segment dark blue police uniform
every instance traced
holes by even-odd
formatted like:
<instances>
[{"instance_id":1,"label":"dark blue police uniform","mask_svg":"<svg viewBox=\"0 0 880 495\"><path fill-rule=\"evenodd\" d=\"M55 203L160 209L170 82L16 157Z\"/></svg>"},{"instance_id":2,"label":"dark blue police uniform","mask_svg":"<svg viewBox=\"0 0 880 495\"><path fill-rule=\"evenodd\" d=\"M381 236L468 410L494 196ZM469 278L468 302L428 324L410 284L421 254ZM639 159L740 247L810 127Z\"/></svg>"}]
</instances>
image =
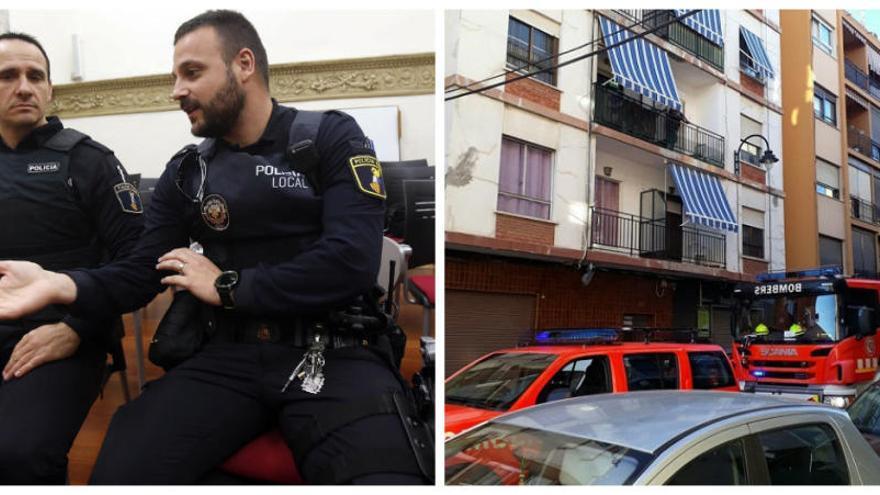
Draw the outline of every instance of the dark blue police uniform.
<instances>
[{"instance_id":1,"label":"dark blue police uniform","mask_svg":"<svg viewBox=\"0 0 880 495\"><path fill-rule=\"evenodd\" d=\"M135 244L142 228L142 211L136 189L128 183L124 170L110 150L76 131L65 129L58 118L50 117L47 124L35 129L13 150L0 141L0 259L16 259L36 262L51 270L97 267L102 261L128 254ZM81 343L74 356L39 366L23 377L0 383L0 483L64 483L67 475L67 453L100 388L111 331L118 320L110 312L98 320L73 317L62 307L50 307L21 320L0 322L0 368L5 366L13 350L24 334L41 325L63 321L81 337Z\"/></svg>"},{"instance_id":2,"label":"dark blue police uniform","mask_svg":"<svg viewBox=\"0 0 880 495\"><path fill-rule=\"evenodd\" d=\"M70 272L80 295L71 310L88 315L130 310L146 303L161 289L155 265L159 255L197 240L218 268L237 271L241 280L234 292L235 309L211 308L209 320L211 339L197 354L146 386L142 396L116 412L92 475L92 483L131 484L184 484L196 482L254 437L278 423L293 453L303 478L309 483L418 483L422 480L399 417L375 403L390 393L402 391L402 381L380 351L365 345L342 345L325 350L324 387L316 396L293 386L281 391L293 367L305 356L301 332L328 312L345 306L375 285L381 252L384 201L358 177L356 162L375 153L352 117L338 112L326 112L317 132L316 146L321 159L315 175L320 191L285 159L289 129L298 111L274 104L265 134L255 144L242 148L218 140L198 154L186 149L173 158L158 182L147 213L145 232L132 257L96 270Z\"/></svg>"}]
</instances>

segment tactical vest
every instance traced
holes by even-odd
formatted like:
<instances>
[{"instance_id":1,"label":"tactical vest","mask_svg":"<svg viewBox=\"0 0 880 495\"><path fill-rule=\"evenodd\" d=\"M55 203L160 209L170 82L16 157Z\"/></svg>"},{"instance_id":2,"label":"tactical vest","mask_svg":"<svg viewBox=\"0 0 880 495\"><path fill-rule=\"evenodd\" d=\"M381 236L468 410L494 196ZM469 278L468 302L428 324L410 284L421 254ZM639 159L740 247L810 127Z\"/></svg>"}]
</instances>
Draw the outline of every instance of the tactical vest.
<instances>
[{"instance_id":1,"label":"tactical vest","mask_svg":"<svg viewBox=\"0 0 880 495\"><path fill-rule=\"evenodd\" d=\"M72 129L63 128L38 149L0 152L0 259L28 260L37 263L49 270L56 270L96 267L101 260L102 251L92 222L79 199L69 172L70 151L79 143L89 137ZM58 320L64 313L58 308L48 308L27 320L43 321ZM83 167L90 164L76 164Z\"/></svg>"},{"instance_id":2,"label":"tactical vest","mask_svg":"<svg viewBox=\"0 0 880 495\"><path fill-rule=\"evenodd\" d=\"M223 270L240 270L253 267L260 263L275 264L285 261L307 249L321 237L323 204L316 169L318 162L315 141L322 113L299 110L291 126L286 151L265 155L254 155L229 149L208 138L198 146L189 146L182 151L177 173L177 184L190 201L187 217L191 239L203 245L207 257ZM204 162L205 178L202 182L200 159Z\"/></svg>"}]
</instances>

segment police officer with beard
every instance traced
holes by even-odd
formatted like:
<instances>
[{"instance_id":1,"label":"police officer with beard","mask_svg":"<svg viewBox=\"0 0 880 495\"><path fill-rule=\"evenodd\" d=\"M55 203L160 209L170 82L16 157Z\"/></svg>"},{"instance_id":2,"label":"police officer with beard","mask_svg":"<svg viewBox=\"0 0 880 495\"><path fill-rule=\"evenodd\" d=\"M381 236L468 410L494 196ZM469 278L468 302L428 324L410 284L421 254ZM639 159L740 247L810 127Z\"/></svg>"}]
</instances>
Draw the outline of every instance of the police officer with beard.
<instances>
[{"instance_id":1,"label":"police officer with beard","mask_svg":"<svg viewBox=\"0 0 880 495\"><path fill-rule=\"evenodd\" d=\"M142 229L142 209L137 191L126 179L124 170L109 149L45 114L52 97L48 56L37 40L25 33L0 34L0 218L0 258L28 260L53 270L97 267L104 257L117 257L131 251ZM0 484L43 484L64 483L67 476L67 453L101 387L108 347L117 320L111 312L82 319L71 315L61 307L50 307L14 321L0 321L0 366L3 370L0 385Z\"/></svg>"},{"instance_id":2,"label":"police officer with beard","mask_svg":"<svg viewBox=\"0 0 880 495\"><path fill-rule=\"evenodd\" d=\"M92 475L92 483L133 484L183 484L195 482L253 438L277 424L289 444L303 479L308 483L417 484L426 481L405 428L414 418L401 418L402 379L383 354L363 338L339 330L326 315L347 307L375 284L381 252L384 188L372 145L351 117L335 111L322 116L315 140L304 154L317 160L311 174L296 172L299 154L291 159L290 129L304 113L281 106L270 98L267 56L255 28L239 13L211 10L182 24L174 36L173 95L191 122L192 134L208 138L197 147L187 147L173 157L157 184L146 217L145 232L132 256L97 270L79 270L63 274L45 271L35 264L0 262L0 318L20 315L50 303L66 304L77 314L100 315L137 308L167 285L187 290L208 308L209 342L200 351L145 388L142 395L116 412ZM204 247L204 255L186 247L192 239Z\"/></svg>"}]
</instances>

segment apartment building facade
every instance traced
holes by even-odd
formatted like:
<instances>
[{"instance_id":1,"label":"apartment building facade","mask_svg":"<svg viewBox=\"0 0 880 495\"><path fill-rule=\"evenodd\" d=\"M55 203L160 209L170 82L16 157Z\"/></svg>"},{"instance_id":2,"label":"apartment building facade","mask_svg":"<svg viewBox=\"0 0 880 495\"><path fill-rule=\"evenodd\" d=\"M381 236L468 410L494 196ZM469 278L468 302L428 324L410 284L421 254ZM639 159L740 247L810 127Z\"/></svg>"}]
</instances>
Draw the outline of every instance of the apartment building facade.
<instances>
[{"instance_id":1,"label":"apartment building facade","mask_svg":"<svg viewBox=\"0 0 880 495\"><path fill-rule=\"evenodd\" d=\"M517 343L530 335L529 329L572 326L696 328L716 342L730 344L730 289L738 282L752 279L756 273L785 267L783 160L768 168L759 161L767 147L782 159L779 11L704 11L679 19L680 11L621 10L597 11L455 11L447 13L446 88L481 86L482 79L501 74L508 79L543 68L552 70L446 103L446 322L448 374L484 352ZM556 64L598 49L602 52L558 68ZM768 141L753 138L741 147L741 138L757 133ZM643 38L626 41L656 27Z\"/></svg>"},{"instance_id":2,"label":"apartment building facade","mask_svg":"<svg viewBox=\"0 0 880 495\"><path fill-rule=\"evenodd\" d=\"M878 272L878 235L880 231L880 41L845 10L800 10L781 12L781 25L785 34L782 41L783 105L785 114L784 149L791 165L785 176L785 191L798 199L798 208L786 210L787 264L794 269L823 265L842 266L846 273L873 276Z\"/></svg>"}]
</instances>

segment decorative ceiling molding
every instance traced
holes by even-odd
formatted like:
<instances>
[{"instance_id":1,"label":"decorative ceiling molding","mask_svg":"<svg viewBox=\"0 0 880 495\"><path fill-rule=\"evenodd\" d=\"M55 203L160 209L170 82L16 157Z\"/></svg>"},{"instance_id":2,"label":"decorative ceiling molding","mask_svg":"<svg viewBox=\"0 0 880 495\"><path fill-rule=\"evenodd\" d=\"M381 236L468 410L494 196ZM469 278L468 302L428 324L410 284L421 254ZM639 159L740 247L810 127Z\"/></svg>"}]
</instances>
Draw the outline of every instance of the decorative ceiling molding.
<instances>
[{"instance_id":1,"label":"decorative ceiling molding","mask_svg":"<svg viewBox=\"0 0 880 495\"><path fill-rule=\"evenodd\" d=\"M435 89L435 58L433 53L414 54L270 65L270 91L279 102L432 94ZM60 85L54 86L54 97L50 114L65 118L152 112L174 110L179 107L171 98L172 79L170 75L145 76Z\"/></svg>"}]
</instances>

